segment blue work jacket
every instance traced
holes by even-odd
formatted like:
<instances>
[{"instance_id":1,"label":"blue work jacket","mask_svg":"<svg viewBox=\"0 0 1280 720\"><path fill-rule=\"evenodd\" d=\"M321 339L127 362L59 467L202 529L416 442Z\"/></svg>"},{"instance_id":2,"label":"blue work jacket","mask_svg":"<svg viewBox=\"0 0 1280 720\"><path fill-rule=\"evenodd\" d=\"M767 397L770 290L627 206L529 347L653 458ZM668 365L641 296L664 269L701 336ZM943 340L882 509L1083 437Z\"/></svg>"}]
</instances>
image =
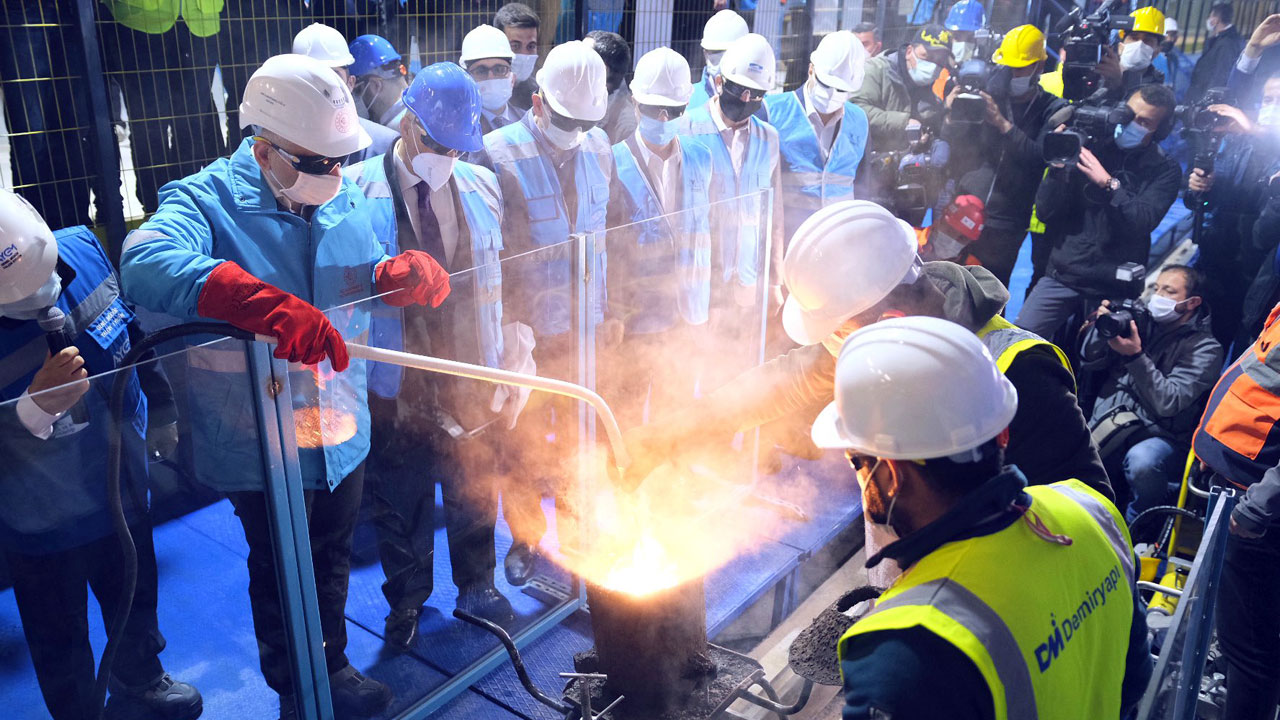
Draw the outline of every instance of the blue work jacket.
<instances>
[{"instance_id":1,"label":"blue work jacket","mask_svg":"<svg viewBox=\"0 0 1280 720\"><path fill-rule=\"evenodd\" d=\"M127 237L121 260L121 275L127 296L141 306L185 320L198 319L197 303L209 272L228 259L258 278L321 309L347 341L364 342L369 326L374 267L387 257L375 236L364 196L353 182L345 179L336 198L315 209L309 220L280 207L252 154L253 139L246 139L230 158L219 159L200 172L162 187L158 211ZM245 349L237 343L223 342L187 350L195 422L197 478L219 491L261 490L262 445L252 407L260 394L247 384ZM314 432L315 425L299 425L298 443L304 489L334 488L365 459L369 448L369 422L364 361L353 359L347 372L333 375L327 359L314 368L291 364L289 376L296 422L321 413L339 423L319 437Z\"/></svg>"},{"instance_id":2,"label":"blue work jacket","mask_svg":"<svg viewBox=\"0 0 1280 720\"><path fill-rule=\"evenodd\" d=\"M63 288L55 305L66 315L66 325L91 377L89 389L82 399L85 412L79 424L71 411L55 421L50 438L43 440L31 434L18 418L14 401L26 391L49 353L45 334L35 320L0 319L0 453L5 466L0 475L0 547L32 554L55 552L87 543L112 532L106 497L107 460L110 431L108 400L115 377L112 373L131 348L128 327L135 317L120 296L119 283L110 263L93 233L81 225L56 232ZM122 483L124 506L131 519L145 509L147 476L145 453L147 403L134 370L129 370L122 419Z\"/></svg>"},{"instance_id":3,"label":"blue work jacket","mask_svg":"<svg viewBox=\"0 0 1280 720\"><path fill-rule=\"evenodd\" d=\"M693 89L693 93L687 107L688 112L705 105L716 93L713 77L710 73L708 69L704 67L702 76L699 82L695 83Z\"/></svg>"}]
</instances>

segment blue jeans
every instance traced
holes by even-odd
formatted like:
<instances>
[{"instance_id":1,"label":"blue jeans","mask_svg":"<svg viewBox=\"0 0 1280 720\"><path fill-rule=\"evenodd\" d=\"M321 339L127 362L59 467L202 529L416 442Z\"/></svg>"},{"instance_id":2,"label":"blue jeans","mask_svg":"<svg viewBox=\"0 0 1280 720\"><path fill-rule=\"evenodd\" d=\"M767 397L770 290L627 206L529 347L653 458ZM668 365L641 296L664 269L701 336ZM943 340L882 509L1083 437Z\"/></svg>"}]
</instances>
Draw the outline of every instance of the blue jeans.
<instances>
[{"instance_id":1,"label":"blue jeans","mask_svg":"<svg viewBox=\"0 0 1280 720\"><path fill-rule=\"evenodd\" d=\"M1123 471L1130 490L1131 500L1125 511L1126 521L1130 523L1143 511L1165 503L1170 491L1170 487L1180 481L1185 462L1187 450L1164 438L1153 437L1138 442L1126 452L1123 462Z\"/></svg>"}]
</instances>

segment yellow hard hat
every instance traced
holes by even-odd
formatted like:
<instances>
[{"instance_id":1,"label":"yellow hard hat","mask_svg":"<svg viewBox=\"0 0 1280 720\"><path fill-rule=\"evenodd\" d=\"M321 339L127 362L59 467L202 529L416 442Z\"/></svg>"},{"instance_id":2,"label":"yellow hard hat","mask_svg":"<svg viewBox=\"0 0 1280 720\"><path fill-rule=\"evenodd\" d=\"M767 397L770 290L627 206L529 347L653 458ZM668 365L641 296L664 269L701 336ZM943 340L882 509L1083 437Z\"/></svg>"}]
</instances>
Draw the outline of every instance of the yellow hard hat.
<instances>
[{"instance_id":1,"label":"yellow hard hat","mask_svg":"<svg viewBox=\"0 0 1280 720\"><path fill-rule=\"evenodd\" d=\"M1165 16L1157 7L1149 6L1138 9L1131 13L1133 20L1132 32L1146 32L1161 36L1165 35Z\"/></svg>"},{"instance_id":2,"label":"yellow hard hat","mask_svg":"<svg viewBox=\"0 0 1280 720\"><path fill-rule=\"evenodd\" d=\"M1022 68L1047 58L1045 36L1038 28L1032 25L1023 25L1010 30L1005 36L1000 46L992 56L992 61L998 64L1013 68Z\"/></svg>"}]
</instances>

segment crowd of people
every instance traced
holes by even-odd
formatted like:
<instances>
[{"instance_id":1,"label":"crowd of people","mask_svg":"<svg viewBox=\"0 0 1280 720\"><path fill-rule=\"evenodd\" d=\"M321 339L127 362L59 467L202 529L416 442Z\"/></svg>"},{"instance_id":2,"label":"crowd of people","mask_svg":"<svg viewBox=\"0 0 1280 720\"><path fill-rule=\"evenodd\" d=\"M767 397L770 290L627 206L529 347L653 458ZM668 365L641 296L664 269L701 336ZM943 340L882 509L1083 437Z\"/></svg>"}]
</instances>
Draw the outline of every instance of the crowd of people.
<instances>
[{"instance_id":1,"label":"crowd of people","mask_svg":"<svg viewBox=\"0 0 1280 720\"><path fill-rule=\"evenodd\" d=\"M716 12L703 27L701 67L667 46L634 57L624 37L600 29L548 49L536 10L513 2L459 35L456 59L409 72L403 48L384 37L310 24L235 87L238 109L230 154L166 184L139 181L148 217L126 237L117 269L79 215L66 216L41 185L0 193L0 315L7 488L0 535L41 691L55 720L96 718L85 584L110 612L119 580L100 458L112 440L105 397L88 379L114 370L143 333L135 307L187 321L215 320L275 341L274 356L287 361L294 410L345 413L351 430L297 443L326 665L339 714L374 717L392 702L391 689L352 666L344 651L352 543L363 502L371 506L388 610L382 636L393 653L413 649L433 586L436 485L440 487L458 608L505 626L516 616L495 583L499 507L513 536L501 568L511 586L528 584L542 562L546 499L565 495L563 464L575 455L579 425L573 401L465 379L441 377L350 357L347 341L577 382L592 376L626 430L628 487L669 459L732 445L735 434L761 427L773 451L805 455L844 449L861 487L872 584L886 592L838 643L849 718L1020 717L1127 717L1148 683L1152 657L1128 524L1173 498L1192 449L1221 485L1246 491L1233 513L1218 631L1228 667L1228 720L1272 717L1280 697L1280 439L1280 368L1270 363L1280 292L1280 14L1266 18L1245 42L1227 2L1212 6L1205 50L1194 63L1175 48L1177 28L1155 7L1140 7L1104 39L1051 48L1044 29L1025 24L995 33L979 0L962 0L893 47L867 22L822 36L796 89L782 93L777 49L733 9ZM126 515L138 552L138 584L111 680L112 695L175 719L201 715L200 691L163 670L145 457L176 434L175 390L196 409L183 431L200 442L195 479L230 498L248 546L248 590L262 673L287 719L298 713L256 424L237 411L247 359L241 345L192 347L180 389L152 361L129 371L122 436ZM1197 251L1185 262L1152 255L1153 234L1180 195L1191 212ZM1017 317L1005 317L1010 284L1025 238L1032 238L1033 280ZM220 135L218 128L190 126L169 143L176 149ZM64 349L46 339L54 309L71 323ZM130 108L155 94L142 73L123 92Z\"/></svg>"}]
</instances>

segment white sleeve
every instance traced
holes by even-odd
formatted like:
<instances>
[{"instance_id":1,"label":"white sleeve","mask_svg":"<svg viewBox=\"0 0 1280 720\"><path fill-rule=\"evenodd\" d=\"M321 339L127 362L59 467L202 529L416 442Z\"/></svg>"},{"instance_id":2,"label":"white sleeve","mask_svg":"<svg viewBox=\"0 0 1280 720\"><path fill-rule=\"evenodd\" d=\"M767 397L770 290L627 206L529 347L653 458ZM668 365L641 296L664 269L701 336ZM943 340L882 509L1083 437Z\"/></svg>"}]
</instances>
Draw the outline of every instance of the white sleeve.
<instances>
[{"instance_id":1,"label":"white sleeve","mask_svg":"<svg viewBox=\"0 0 1280 720\"><path fill-rule=\"evenodd\" d=\"M1261 57L1251 57L1247 54L1241 51L1236 67L1241 73L1252 74L1256 69L1260 61Z\"/></svg>"},{"instance_id":2,"label":"white sleeve","mask_svg":"<svg viewBox=\"0 0 1280 720\"><path fill-rule=\"evenodd\" d=\"M52 425L65 413L51 414L47 413L37 405L28 392L24 392L16 404L16 412L21 423L32 435L42 440L48 439L52 433Z\"/></svg>"}]
</instances>

